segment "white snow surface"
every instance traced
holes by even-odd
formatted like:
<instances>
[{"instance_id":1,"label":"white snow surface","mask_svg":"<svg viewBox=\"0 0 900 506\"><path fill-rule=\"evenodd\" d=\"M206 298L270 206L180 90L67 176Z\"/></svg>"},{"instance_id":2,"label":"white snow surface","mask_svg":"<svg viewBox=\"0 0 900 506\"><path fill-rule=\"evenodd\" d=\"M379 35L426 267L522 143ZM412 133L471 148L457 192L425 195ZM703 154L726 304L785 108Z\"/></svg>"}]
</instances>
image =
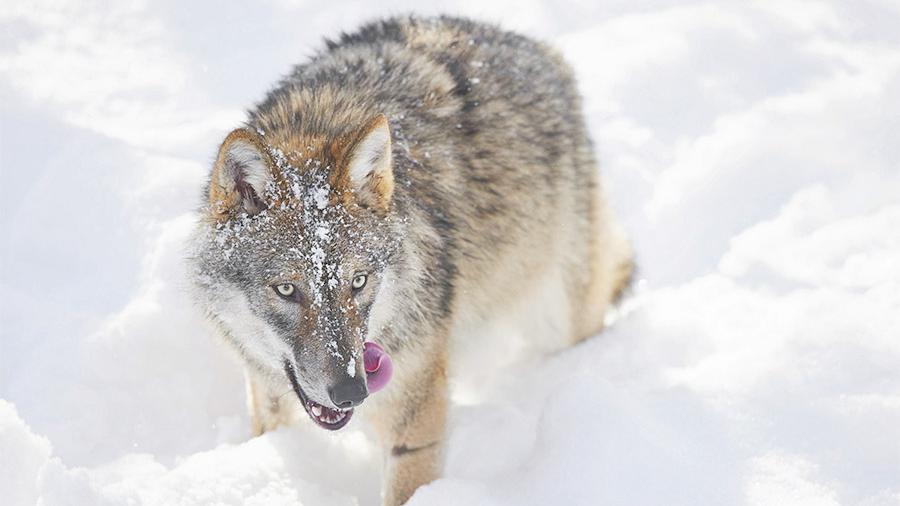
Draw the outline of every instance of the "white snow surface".
<instances>
[{"instance_id":1,"label":"white snow surface","mask_svg":"<svg viewBox=\"0 0 900 506\"><path fill-rule=\"evenodd\" d=\"M192 306L184 283L184 244L216 146L280 75L320 46L320 39L378 16L409 11L471 15L543 38L559 46L577 71L609 196L636 246L640 268L635 290L605 333L544 360L526 360L496 371L476 396L461 398L452 413L445 477L419 490L410 505L900 505L900 29L900 4L892 0L750 2L599 1L399 2L387 10L371 3L334 1L325 6L293 0L254 2L107 2L62 0L0 3L0 262L0 496L4 505L377 505L380 485L381 452L359 420L340 433L327 433L306 423L250 439L240 369Z\"/></svg>"}]
</instances>

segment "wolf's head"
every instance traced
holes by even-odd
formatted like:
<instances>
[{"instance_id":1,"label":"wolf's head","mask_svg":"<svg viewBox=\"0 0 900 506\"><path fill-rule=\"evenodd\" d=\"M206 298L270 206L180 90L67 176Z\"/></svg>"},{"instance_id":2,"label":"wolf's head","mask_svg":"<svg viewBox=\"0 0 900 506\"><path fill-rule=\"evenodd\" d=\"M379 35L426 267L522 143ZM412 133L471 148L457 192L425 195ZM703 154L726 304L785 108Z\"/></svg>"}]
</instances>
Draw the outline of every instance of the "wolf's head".
<instances>
[{"instance_id":1,"label":"wolf's head","mask_svg":"<svg viewBox=\"0 0 900 506\"><path fill-rule=\"evenodd\" d=\"M386 118L380 114L356 130L334 138L318 137L295 139L249 128L235 130L224 140L211 173L197 251L197 282L210 314L253 367L265 374L286 376L312 419L332 431L346 425L353 408L368 396L362 353L373 307L381 292L389 290L392 260L397 253L402 224L392 211L393 180L390 131Z\"/></svg>"}]
</instances>

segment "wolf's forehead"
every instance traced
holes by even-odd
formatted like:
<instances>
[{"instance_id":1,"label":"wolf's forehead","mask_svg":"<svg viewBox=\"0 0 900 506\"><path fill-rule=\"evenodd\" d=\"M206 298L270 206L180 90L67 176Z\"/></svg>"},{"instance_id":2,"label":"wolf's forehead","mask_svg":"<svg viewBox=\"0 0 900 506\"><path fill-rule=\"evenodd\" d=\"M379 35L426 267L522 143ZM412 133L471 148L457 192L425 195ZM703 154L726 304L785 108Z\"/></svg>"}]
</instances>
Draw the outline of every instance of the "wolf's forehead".
<instances>
[{"instance_id":1,"label":"wolf's forehead","mask_svg":"<svg viewBox=\"0 0 900 506\"><path fill-rule=\"evenodd\" d=\"M332 182L335 168L325 159L312 157L296 151L286 154L278 148L269 148L278 173L278 179L270 184L271 200L278 211L282 211L290 219L294 221L292 228L296 230L298 236L305 239L312 245L323 245L347 243L361 244L379 239L373 236L372 229L359 214L358 208L355 213L349 208L340 188L333 187Z\"/></svg>"},{"instance_id":2,"label":"wolf's forehead","mask_svg":"<svg viewBox=\"0 0 900 506\"><path fill-rule=\"evenodd\" d=\"M232 248L241 246L265 257L280 257L284 260L312 259L322 255L318 253L311 257L312 252L326 251L344 235L344 229L352 223L342 205L330 199L331 188L326 174L319 170L300 171L285 162L278 170L278 177L267 185L265 195L266 208L254 215L245 214L216 225L216 241L226 254Z\"/></svg>"},{"instance_id":3,"label":"wolf's forehead","mask_svg":"<svg viewBox=\"0 0 900 506\"><path fill-rule=\"evenodd\" d=\"M267 184L264 199L267 207L253 216L244 215L218 226L216 239L226 256L236 248L245 252L244 258L257 269L263 267L267 275L294 275L334 286L345 268L354 268L354 263L366 267L375 267L387 249L378 227L358 211L348 210L346 201L332 184L334 167L325 158L317 157L316 149L285 151L277 147L267 146L273 165L273 179Z\"/></svg>"}]
</instances>

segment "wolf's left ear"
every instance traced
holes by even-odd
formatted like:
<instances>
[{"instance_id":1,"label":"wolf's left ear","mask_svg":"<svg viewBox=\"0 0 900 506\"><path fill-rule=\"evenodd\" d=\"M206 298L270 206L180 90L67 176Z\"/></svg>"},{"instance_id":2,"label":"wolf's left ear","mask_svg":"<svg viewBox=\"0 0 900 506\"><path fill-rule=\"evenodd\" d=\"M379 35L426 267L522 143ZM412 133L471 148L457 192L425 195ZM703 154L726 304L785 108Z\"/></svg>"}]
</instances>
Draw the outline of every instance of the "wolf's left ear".
<instances>
[{"instance_id":1,"label":"wolf's left ear","mask_svg":"<svg viewBox=\"0 0 900 506\"><path fill-rule=\"evenodd\" d=\"M216 220L221 221L241 212L253 215L266 208L266 187L274 178L271 159L260 137L254 132L248 129L238 129L231 132L222 143L211 175L209 187L209 197L210 211Z\"/></svg>"},{"instance_id":2,"label":"wolf's left ear","mask_svg":"<svg viewBox=\"0 0 900 506\"><path fill-rule=\"evenodd\" d=\"M394 187L391 148L391 135L387 118L383 114L379 114L362 127L355 142L350 147L345 171L346 182L359 204L373 209L379 212L384 212L388 210Z\"/></svg>"}]
</instances>

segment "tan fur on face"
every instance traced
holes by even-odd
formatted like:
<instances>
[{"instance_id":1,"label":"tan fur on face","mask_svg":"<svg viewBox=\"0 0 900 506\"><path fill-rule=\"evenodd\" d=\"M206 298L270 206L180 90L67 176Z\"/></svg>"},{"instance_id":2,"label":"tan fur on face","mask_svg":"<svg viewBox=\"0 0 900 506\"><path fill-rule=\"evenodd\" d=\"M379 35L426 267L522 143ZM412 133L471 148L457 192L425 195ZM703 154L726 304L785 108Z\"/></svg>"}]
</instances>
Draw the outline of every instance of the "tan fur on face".
<instances>
[{"instance_id":1,"label":"tan fur on face","mask_svg":"<svg viewBox=\"0 0 900 506\"><path fill-rule=\"evenodd\" d=\"M212 178L218 178L228 146L237 141L248 141L266 154L267 160L271 165L271 158L268 154L269 150L276 149L284 156L287 163L302 170L309 166L309 160L316 160L316 166L323 165L330 171L329 182L334 191L330 196L333 204L341 202L349 206L363 205L382 215L388 210L394 189L393 174L391 168L390 139L383 160L376 160L362 188L357 188L351 179L350 166L364 141L377 130L387 130L389 139L388 119L382 114L377 114L350 131L330 138L323 135L308 135L284 129L277 129L260 136L247 129L238 129L231 133L223 143ZM209 199L217 219L230 217L229 211L236 206L240 197L236 192L229 192L219 185L211 185ZM273 174L278 182L283 184L284 176L273 166Z\"/></svg>"}]
</instances>

